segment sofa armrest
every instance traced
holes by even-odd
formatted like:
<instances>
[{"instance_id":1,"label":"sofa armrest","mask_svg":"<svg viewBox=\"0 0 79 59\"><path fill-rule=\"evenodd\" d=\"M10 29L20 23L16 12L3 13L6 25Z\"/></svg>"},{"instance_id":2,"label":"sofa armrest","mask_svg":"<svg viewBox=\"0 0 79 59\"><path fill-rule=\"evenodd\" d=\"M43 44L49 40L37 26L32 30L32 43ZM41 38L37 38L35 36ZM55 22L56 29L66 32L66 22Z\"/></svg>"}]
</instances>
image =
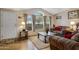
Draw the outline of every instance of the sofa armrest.
<instances>
[{"instance_id":1,"label":"sofa armrest","mask_svg":"<svg viewBox=\"0 0 79 59\"><path fill-rule=\"evenodd\" d=\"M78 42L71 48L74 50L79 50L79 42Z\"/></svg>"}]
</instances>

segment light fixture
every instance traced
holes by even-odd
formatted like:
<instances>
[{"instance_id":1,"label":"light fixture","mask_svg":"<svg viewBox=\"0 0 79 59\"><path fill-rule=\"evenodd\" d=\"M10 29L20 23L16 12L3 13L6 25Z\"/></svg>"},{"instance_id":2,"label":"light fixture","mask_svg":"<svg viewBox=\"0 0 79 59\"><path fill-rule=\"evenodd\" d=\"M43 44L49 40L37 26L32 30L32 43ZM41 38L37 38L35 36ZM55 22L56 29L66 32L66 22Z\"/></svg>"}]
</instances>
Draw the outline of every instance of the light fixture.
<instances>
[{"instance_id":1,"label":"light fixture","mask_svg":"<svg viewBox=\"0 0 79 59\"><path fill-rule=\"evenodd\" d=\"M75 23L76 22L72 21L70 23L72 27L72 30L74 30Z\"/></svg>"},{"instance_id":2,"label":"light fixture","mask_svg":"<svg viewBox=\"0 0 79 59\"><path fill-rule=\"evenodd\" d=\"M73 25L76 23L73 21L71 21L70 24Z\"/></svg>"},{"instance_id":3,"label":"light fixture","mask_svg":"<svg viewBox=\"0 0 79 59\"><path fill-rule=\"evenodd\" d=\"M20 26L20 29L23 29L23 26Z\"/></svg>"},{"instance_id":4,"label":"light fixture","mask_svg":"<svg viewBox=\"0 0 79 59\"><path fill-rule=\"evenodd\" d=\"M25 22L20 23L23 25L25 25Z\"/></svg>"}]
</instances>

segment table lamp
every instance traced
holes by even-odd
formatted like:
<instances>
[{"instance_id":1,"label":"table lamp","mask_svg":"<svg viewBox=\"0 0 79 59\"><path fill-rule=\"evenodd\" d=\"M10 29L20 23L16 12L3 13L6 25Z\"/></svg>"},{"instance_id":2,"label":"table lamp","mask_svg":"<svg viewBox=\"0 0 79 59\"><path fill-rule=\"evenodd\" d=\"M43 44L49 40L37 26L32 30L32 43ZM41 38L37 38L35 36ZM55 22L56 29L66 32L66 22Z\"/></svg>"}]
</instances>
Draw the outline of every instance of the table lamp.
<instances>
[{"instance_id":1,"label":"table lamp","mask_svg":"<svg viewBox=\"0 0 79 59\"><path fill-rule=\"evenodd\" d=\"M72 27L72 30L75 30L73 29L75 24L75 23L76 22L72 21L70 23Z\"/></svg>"}]
</instances>

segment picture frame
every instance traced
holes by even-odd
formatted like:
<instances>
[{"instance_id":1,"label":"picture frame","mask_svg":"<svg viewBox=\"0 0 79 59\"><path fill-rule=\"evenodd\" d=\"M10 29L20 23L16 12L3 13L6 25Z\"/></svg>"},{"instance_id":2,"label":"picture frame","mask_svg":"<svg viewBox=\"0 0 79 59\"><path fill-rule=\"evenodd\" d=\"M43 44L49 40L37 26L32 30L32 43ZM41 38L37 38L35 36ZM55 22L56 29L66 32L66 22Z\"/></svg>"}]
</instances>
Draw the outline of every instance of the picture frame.
<instances>
[{"instance_id":1,"label":"picture frame","mask_svg":"<svg viewBox=\"0 0 79 59\"><path fill-rule=\"evenodd\" d=\"M62 17L60 16L56 16L56 19L62 19Z\"/></svg>"}]
</instances>

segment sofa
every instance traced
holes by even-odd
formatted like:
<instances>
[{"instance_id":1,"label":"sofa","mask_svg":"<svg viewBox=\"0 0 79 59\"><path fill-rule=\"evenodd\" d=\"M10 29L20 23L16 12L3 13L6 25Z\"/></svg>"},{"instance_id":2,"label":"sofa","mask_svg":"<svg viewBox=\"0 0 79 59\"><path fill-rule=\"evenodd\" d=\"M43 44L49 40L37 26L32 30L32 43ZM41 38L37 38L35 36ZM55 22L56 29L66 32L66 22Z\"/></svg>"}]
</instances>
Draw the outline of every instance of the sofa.
<instances>
[{"instance_id":1,"label":"sofa","mask_svg":"<svg viewBox=\"0 0 79 59\"><path fill-rule=\"evenodd\" d=\"M58 36L63 36L65 38L71 39L71 38L74 34L70 31L73 31L67 26L56 26L58 27L50 28L51 33L52 32L56 32ZM66 31L66 29L67 29L67 30Z\"/></svg>"},{"instance_id":2,"label":"sofa","mask_svg":"<svg viewBox=\"0 0 79 59\"><path fill-rule=\"evenodd\" d=\"M69 27L67 26L58 26L53 28L55 29L53 30L57 31L61 31Z\"/></svg>"},{"instance_id":3,"label":"sofa","mask_svg":"<svg viewBox=\"0 0 79 59\"><path fill-rule=\"evenodd\" d=\"M53 50L79 50L79 42L77 42L73 40L62 37L54 35L55 36L51 36L49 37L50 49Z\"/></svg>"}]
</instances>

